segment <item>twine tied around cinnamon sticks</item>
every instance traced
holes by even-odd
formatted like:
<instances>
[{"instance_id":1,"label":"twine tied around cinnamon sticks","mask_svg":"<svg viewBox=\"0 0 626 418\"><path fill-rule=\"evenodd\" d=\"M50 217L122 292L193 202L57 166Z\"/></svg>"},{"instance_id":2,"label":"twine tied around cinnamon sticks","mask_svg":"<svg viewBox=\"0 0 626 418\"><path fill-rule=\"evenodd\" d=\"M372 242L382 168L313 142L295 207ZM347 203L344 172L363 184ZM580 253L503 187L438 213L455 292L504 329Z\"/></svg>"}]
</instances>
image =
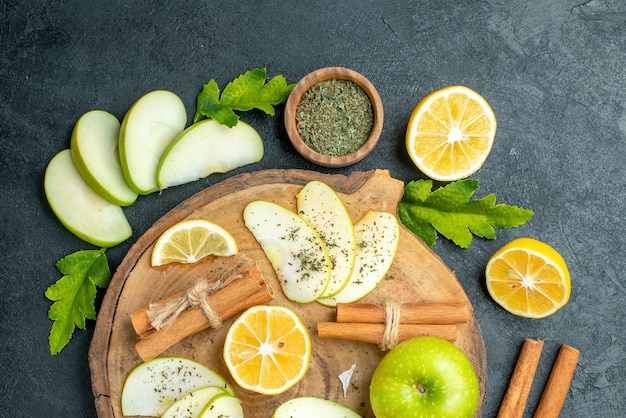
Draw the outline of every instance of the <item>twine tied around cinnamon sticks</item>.
<instances>
[{"instance_id":1,"label":"twine tied around cinnamon sticks","mask_svg":"<svg viewBox=\"0 0 626 418\"><path fill-rule=\"evenodd\" d=\"M148 361L183 339L206 329L220 327L222 322L252 306L271 301L274 296L272 288L264 279L255 261L245 259L231 268L224 269L221 273L215 272L212 278L210 274L202 281L198 281L188 290L157 301L135 311L130 314L132 326L139 338L135 346L136 351L143 361Z\"/></svg>"},{"instance_id":2,"label":"twine tied around cinnamon sticks","mask_svg":"<svg viewBox=\"0 0 626 418\"><path fill-rule=\"evenodd\" d=\"M223 272L217 280L211 282L204 278L198 279L185 294L167 302L163 303L153 303L149 305L147 315L153 328L158 331L166 328L176 321L180 314L193 307L199 307L208 319L210 327L214 329L220 329L222 322L218 313L213 309L209 302L208 296L225 287L237 280L243 277L243 273L230 269Z\"/></svg>"},{"instance_id":3,"label":"twine tied around cinnamon sticks","mask_svg":"<svg viewBox=\"0 0 626 418\"><path fill-rule=\"evenodd\" d=\"M455 341L457 334L457 326L467 322L470 316L470 311L468 305L462 302L414 303L399 303L392 301L388 301L382 304L352 303L338 303L336 307L336 322L321 322L317 324L318 336L322 338L337 338L376 344L384 351L389 350L402 341L413 337L427 335L436 336L451 341Z\"/></svg>"},{"instance_id":4,"label":"twine tied around cinnamon sticks","mask_svg":"<svg viewBox=\"0 0 626 418\"><path fill-rule=\"evenodd\" d=\"M381 341L379 345L382 351L387 351L394 347L398 344L400 320L401 306L398 302L387 302L384 304L385 312L385 327Z\"/></svg>"}]
</instances>

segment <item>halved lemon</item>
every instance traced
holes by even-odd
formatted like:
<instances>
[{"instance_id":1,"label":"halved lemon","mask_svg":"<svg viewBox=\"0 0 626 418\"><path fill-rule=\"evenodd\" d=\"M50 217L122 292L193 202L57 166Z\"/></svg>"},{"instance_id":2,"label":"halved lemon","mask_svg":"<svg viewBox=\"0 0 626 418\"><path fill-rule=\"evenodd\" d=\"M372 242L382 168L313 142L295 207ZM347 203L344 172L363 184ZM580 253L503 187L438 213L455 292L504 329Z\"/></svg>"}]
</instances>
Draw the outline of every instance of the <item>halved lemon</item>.
<instances>
[{"instance_id":1,"label":"halved lemon","mask_svg":"<svg viewBox=\"0 0 626 418\"><path fill-rule=\"evenodd\" d=\"M494 300L505 309L513 314L529 318L544 318L554 313L563 307L569 300L571 288L570 277L566 264L562 256L548 244L531 238L519 238L504 246L493 255L486 266L486 283L488 291Z\"/></svg>"},{"instance_id":2,"label":"halved lemon","mask_svg":"<svg viewBox=\"0 0 626 418\"><path fill-rule=\"evenodd\" d=\"M309 334L299 317L287 307L259 305L248 309L236 319L226 335L223 354L225 362L235 382L245 389L266 395L276 395L284 392L301 380L308 370L311 354L311 343Z\"/></svg>"},{"instance_id":3,"label":"halved lemon","mask_svg":"<svg viewBox=\"0 0 626 418\"><path fill-rule=\"evenodd\" d=\"M229 232L215 223L202 219L192 219L179 222L167 229L157 240L153 249L151 261L152 266L159 266L175 262L186 264L194 263L201 259L210 255L221 256L228 256L236 254L238 250L236 242Z\"/></svg>"},{"instance_id":4,"label":"halved lemon","mask_svg":"<svg viewBox=\"0 0 626 418\"><path fill-rule=\"evenodd\" d=\"M480 169L491 150L496 131L496 118L491 108L485 99L473 90L463 86L450 86L434 92L423 99L415 108L410 117L406 134L406 145L410 158L423 173L434 180L445 181L455 181L468 177Z\"/></svg>"}]
</instances>

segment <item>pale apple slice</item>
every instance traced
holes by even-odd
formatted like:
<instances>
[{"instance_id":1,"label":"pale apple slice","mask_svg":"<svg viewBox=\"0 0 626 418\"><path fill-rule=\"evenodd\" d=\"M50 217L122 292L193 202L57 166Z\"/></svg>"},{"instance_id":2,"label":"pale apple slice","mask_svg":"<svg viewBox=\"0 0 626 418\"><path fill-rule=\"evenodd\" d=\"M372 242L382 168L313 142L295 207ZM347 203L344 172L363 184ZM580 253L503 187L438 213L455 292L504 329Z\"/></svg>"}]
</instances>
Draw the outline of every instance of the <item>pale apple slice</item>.
<instances>
[{"instance_id":1,"label":"pale apple slice","mask_svg":"<svg viewBox=\"0 0 626 418\"><path fill-rule=\"evenodd\" d=\"M279 280L283 292L288 299L301 303L311 302L319 298L327 287L330 278L331 264L325 245L319 235L301 218L291 211L279 205L269 202L260 200L251 202L245 207L243 215L246 227L250 230L261 246L274 269Z\"/></svg>"},{"instance_id":2,"label":"pale apple slice","mask_svg":"<svg viewBox=\"0 0 626 418\"><path fill-rule=\"evenodd\" d=\"M162 418L174 418L189 417L194 418L198 417L206 405L216 396L222 394L230 395L223 388L215 386L206 386L188 393L168 407L166 411L162 414Z\"/></svg>"},{"instance_id":3,"label":"pale apple slice","mask_svg":"<svg viewBox=\"0 0 626 418\"><path fill-rule=\"evenodd\" d=\"M44 177L44 189L47 199L52 210L63 225L71 232L84 241L99 247L112 247L128 239L132 234L132 230L120 206L112 203L105 199L89 187L75 167L70 150L66 149L55 155L48 164Z\"/></svg>"},{"instance_id":4,"label":"pale apple slice","mask_svg":"<svg viewBox=\"0 0 626 418\"><path fill-rule=\"evenodd\" d=\"M209 368L188 358L171 356L173 357L159 357L140 364L133 369L126 378L121 395L121 407L123 415L128 416L138 415L143 416L160 416L173 404L187 394L202 387L213 386L220 387L230 395L234 395L234 390L221 375Z\"/></svg>"},{"instance_id":5,"label":"pale apple slice","mask_svg":"<svg viewBox=\"0 0 626 418\"><path fill-rule=\"evenodd\" d=\"M356 259L353 271L348 283L340 292L328 298L322 298L317 301L325 306L334 306L338 303L349 303L357 301L371 292L382 280L393 263L399 242L400 230L397 218L388 212L378 211L368 211L364 217L355 225L355 231L357 246Z\"/></svg>"},{"instance_id":6,"label":"pale apple slice","mask_svg":"<svg viewBox=\"0 0 626 418\"><path fill-rule=\"evenodd\" d=\"M293 398L278 407L273 414L271 418L305 418L312 417L335 418L361 418L361 416L349 408L336 402L320 398L309 396Z\"/></svg>"},{"instance_id":7,"label":"pale apple slice","mask_svg":"<svg viewBox=\"0 0 626 418\"><path fill-rule=\"evenodd\" d=\"M104 110L93 110L82 115L75 124L71 139L70 149L75 166L85 181L92 189L111 202L121 206L129 206L136 201L138 194L127 185L119 160L118 142L120 127L120 123L116 117Z\"/></svg>"},{"instance_id":8,"label":"pale apple slice","mask_svg":"<svg viewBox=\"0 0 626 418\"><path fill-rule=\"evenodd\" d=\"M219 394L209 401L207 405L203 409L198 416L198 418L243 418L244 416L243 410L241 402L237 397L226 394Z\"/></svg>"},{"instance_id":9,"label":"pale apple slice","mask_svg":"<svg viewBox=\"0 0 626 418\"><path fill-rule=\"evenodd\" d=\"M297 202L298 214L320 235L326 246L332 264L331 277L328 285L321 297L326 298L339 292L348 282L354 267L356 250L356 241L353 222L343 202L334 190L326 184L320 181L311 181L305 185L297 195Z\"/></svg>"},{"instance_id":10,"label":"pale apple slice","mask_svg":"<svg viewBox=\"0 0 626 418\"><path fill-rule=\"evenodd\" d=\"M194 124L186 129L176 137L164 152L157 169L157 182L160 189L187 183L206 177L214 173L224 173L240 167L260 161L264 153L264 145L262 139L256 130L247 123L240 121L231 128L212 119L208 119Z\"/></svg>"},{"instance_id":11,"label":"pale apple slice","mask_svg":"<svg viewBox=\"0 0 626 418\"><path fill-rule=\"evenodd\" d=\"M126 181L131 188L140 194L148 194L158 189L156 173L159 162L164 152L177 135L184 130L187 120L187 116L185 107L181 99L174 93L164 90L156 90L146 94L136 101L128 111L125 116L120 129L119 144L120 161Z\"/></svg>"}]
</instances>

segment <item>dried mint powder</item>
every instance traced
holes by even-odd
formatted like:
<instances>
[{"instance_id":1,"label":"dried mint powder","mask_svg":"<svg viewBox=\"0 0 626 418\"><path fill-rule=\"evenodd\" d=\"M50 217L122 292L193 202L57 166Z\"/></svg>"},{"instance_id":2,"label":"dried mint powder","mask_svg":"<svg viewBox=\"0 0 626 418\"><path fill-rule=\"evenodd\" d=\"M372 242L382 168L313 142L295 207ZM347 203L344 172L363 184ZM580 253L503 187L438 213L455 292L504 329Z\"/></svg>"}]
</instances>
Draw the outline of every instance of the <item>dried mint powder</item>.
<instances>
[{"instance_id":1,"label":"dried mint powder","mask_svg":"<svg viewBox=\"0 0 626 418\"><path fill-rule=\"evenodd\" d=\"M308 147L321 154L332 156L342 156L354 152L366 142L372 130L374 123L374 113L372 103L363 89L354 82L335 78L316 83L304 93L296 110L296 127L302 139Z\"/></svg>"}]
</instances>

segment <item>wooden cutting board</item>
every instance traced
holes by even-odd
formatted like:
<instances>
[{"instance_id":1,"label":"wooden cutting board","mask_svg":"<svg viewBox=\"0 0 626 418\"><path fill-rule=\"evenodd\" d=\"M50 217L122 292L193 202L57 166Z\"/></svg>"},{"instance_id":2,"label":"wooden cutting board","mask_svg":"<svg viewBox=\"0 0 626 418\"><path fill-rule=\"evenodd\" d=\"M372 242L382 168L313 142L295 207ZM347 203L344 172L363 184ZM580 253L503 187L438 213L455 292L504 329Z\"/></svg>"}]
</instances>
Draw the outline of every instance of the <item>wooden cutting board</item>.
<instances>
[{"instance_id":1,"label":"wooden cutting board","mask_svg":"<svg viewBox=\"0 0 626 418\"><path fill-rule=\"evenodd\" d=\"M315 396L338 401L366 417L373 417L369 402L369 384L373 371L384 354L376 345L336 339L322 339L317 337L316 324L321 321L334 321L335 310L315 303L299 304L287 300L282 293L274 272L259 245L245 226L242 216L245 205L253 200L261 199L275 202L295 211L297 192L310 180L320 180L332 187L343 200L355 223L370 209L388 211L396 215L398 203L402 196L404 184L382 170L354 173L348 176L323 174L305 170L269 170L236 176L200 192L182 203L159 220L133 245L113 276L101 306L89 352L89 362L92 378L92 388L99 417L121 417L120 394L127 375L141 361L135 350L137 339L128 314L150 303L187 289L199 276L207 275L216 261L207 259L191 265L172 265L156 269L149 266L153 243L168 227L184 219L204 218L220 225L230 232L237 241L239 251L257 262L264 276L274 290L275 298L271 303L287 306L299 315L309 330L312 340L313 352L309 371L298 384L279 396L265 396L243 390L236 385L230 376L221 355L225 334L234 317L218 330L206 330L185 339L161 354L188 357L213 368L232 384L243 403L246 418L268 418L282 402L297 396ZM390 271L380 285L362 301L380 303L389 298L399 302L465 302L471 308L471 304L454 274L430 248L405 228L401 227L399 249ZM481 416L485 393L487 374L485 347L478 324L472 314L470 322L460 326L455 344L463 350L472 362L479 378L481 394L477 416ZM356 367L345 397L338 375L350 368L354 362Z\"/></svg>"}]
</instances>

